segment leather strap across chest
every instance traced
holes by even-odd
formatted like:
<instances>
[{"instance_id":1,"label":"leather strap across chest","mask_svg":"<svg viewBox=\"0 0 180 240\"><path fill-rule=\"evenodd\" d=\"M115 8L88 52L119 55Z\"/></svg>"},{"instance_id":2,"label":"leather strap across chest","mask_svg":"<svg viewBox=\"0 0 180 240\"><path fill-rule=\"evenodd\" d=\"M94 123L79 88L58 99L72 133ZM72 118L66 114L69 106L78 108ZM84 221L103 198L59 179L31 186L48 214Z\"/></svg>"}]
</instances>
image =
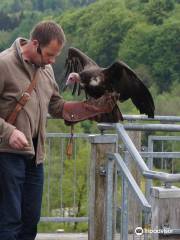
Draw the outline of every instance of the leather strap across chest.
<instances>
[{"instance_id":1,"label":"leather strap across chest","mask_svg":"<svg viewBox=\"0 0 180 240\"><path fill-rule=\"evenodd\" d=\"M35 72L32 80L30 84L23 94L22 95L16 105L14 109L7 118L6 121L11 124L15 124L14 123L16 119L18 114L25 105L30 98L33 90L36 86L37 81L38 77L38 72L40 71L36 70L36 72Z\"/></svg>"}]
</instances>

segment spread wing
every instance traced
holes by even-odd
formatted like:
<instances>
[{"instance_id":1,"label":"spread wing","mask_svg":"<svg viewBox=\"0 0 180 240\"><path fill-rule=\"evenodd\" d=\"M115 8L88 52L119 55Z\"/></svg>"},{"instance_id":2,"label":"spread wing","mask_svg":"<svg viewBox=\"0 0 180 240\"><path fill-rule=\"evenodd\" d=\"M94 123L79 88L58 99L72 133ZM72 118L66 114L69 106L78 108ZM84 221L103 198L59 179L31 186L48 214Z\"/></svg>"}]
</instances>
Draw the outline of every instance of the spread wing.
<instances>
[{"instance_id":1,"label":"spread wing","mask_svg":"<svg viewBox=\"0 0 180 240\"><path fill-rule=\"evenodd\" d=\"M78 73L85 69L90 67L93 66L97 66L97 65L94 61L81 51L80 50L76 48L70 47L68 51L68 54L65 65L66 71L64 79L66 79L68 75L72 72L74 72ZM73 94L74 94L78 87L78 95L79 95L81 91L81 87L79 84L75 83L73 87L72 95ZM65 89L65 85L64 83L64 87Z\"/></svg>"},{"instance_id":2,"label":"spread wing","mask_svg":"<svg viewBox=\"0 0 180 240\"><path fill-rule=\"evenodd\" d=\"M120 101L124 101L130 98L139 111L143 114L143 113L148 115L148 117L154 117L154 113L155 109L154 102L152 97L151 94L147 88L132 69L122 61L117 61L107 68L103 70L107 83L112 89L113 90L119 93L120 93Z\"/></svg>"}]
</instances>

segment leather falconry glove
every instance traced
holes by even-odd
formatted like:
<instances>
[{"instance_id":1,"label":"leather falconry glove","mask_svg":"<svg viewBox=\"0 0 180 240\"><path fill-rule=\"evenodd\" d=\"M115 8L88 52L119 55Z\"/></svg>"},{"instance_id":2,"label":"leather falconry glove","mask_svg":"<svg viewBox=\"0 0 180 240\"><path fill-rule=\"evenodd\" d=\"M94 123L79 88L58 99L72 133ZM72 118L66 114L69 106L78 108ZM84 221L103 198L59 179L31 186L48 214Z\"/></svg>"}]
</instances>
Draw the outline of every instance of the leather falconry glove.
<instances>
[{"instance_id":1,"label":"leather falconry glove","mask_svg":"<svg viewBox=\"0 0 180 240\"><path fill-rule=\"evenodd\" d=\"M89 99L85 101L81 101L77 102L74 101L70 102L65 102L63 108L63 119L65 120L65 124L69 125L74 124L81 121L89 119L95 119L95 117L101 114L108 113L112 112L113 109L116 104L116 102L118 99L119 95L115 93L105 93L104 95L97 99Z\"/></svg>"}]
</instances>

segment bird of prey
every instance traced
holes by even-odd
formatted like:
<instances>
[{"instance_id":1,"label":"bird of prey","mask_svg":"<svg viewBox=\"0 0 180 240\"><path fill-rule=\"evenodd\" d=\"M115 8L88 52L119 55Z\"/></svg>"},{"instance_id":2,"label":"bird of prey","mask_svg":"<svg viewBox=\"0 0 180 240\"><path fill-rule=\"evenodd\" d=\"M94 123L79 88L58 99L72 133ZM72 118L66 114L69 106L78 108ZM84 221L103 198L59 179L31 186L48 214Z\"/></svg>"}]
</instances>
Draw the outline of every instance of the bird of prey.
<instances>
[{"instance_id":1,"label":"bird of prey","mask_svg":"<svg viewBox=\"0 0 180 240\"><path fill-rule=\"evenodd\" d=\"M150 92L134 71L127 64L122 61L116 61L109 66L105 68L99 66L90 58L77 48L73 48L69 48L65 66L66 70L66 86L69 85L74 84L72 94L78 93L79 96L82 89L85 91L86 98L97 98L101 97L104 93L109 92L114 92L118 94L118 100L121 102L128 100L130 98L135 106L139 110L141 114L145 114L149 116L147 117L153 118L155 109L154 102ZM123 119L117 104L111 114L105 114L101 121L108 122L117 122Z\"/></svg>"}]
</instances>

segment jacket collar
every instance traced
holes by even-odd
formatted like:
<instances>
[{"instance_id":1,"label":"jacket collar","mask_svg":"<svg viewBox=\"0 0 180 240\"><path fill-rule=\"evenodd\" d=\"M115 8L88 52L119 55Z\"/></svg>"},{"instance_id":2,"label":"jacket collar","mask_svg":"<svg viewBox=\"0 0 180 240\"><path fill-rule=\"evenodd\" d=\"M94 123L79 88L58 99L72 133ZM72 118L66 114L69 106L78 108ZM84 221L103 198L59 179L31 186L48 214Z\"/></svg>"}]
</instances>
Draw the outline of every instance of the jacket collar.
<instances>
[{"instance_id":1,"label":"jacket collar","mask_svg":"<svg viewBox=\"0 0 180 240\"><path fill-rule=\"evenodd\" d=\"M17 38L14 42L11 47L14 48L17 56L22 65L28 73L30 76L32 80L32 75L34 72L35 69L36 71L39 67L31 63L25 59L24 58L22 52L22 48L20 47L28 42L28 39L19 37L20 38Z\"/></svg>"}]
</instances>

